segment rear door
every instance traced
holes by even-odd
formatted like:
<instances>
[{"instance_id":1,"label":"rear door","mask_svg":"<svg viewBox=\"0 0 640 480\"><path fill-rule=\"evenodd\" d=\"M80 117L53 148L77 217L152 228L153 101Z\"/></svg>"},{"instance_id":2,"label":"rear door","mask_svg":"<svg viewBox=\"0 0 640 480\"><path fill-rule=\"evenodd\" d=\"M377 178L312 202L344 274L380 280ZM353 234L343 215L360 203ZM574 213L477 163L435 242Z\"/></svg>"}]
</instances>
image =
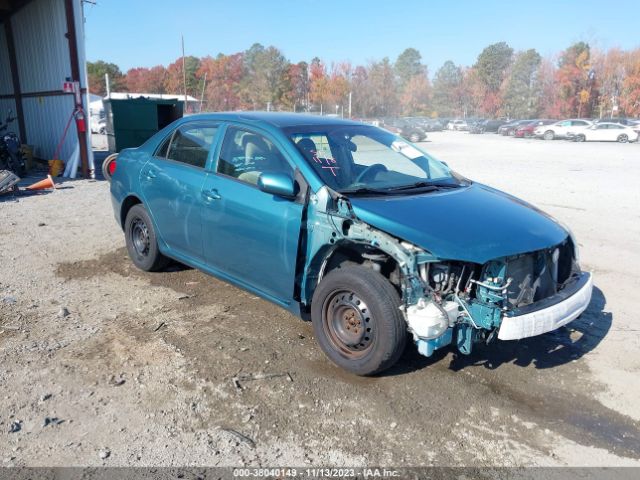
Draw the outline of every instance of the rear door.
<instances>
[{"instance_id":1,"label":"rear door","mask_svg":"<svg viewBox=\"0 0 640 480\"><path fill-rule=\"evenodd\" d=\"M198 121L182 124L164 141L154 156L142 169L140 181L145 202L157 226L160 237L172 251L197 261L203 261L202 228L201 208L203 204L202 189L206 176L205 167L219 127L215 123Z\"/></svg>"},{"instance_id":2,"label":"rear door","mask_svg":"<svg viewBox=\"0 0 640 480\"><path fill-rule=\"evenodd\" d=\"M207 198L203 207L204 253L208 265L241 283L260 291L283 304L288 304L294 293L295 273L304 200L301 193L296 199L288 199L263 192L257 186L257 180L262 172L276 172L298 177L301 192L305 190L303 179L296 173L294 163L287 158L273 137L263 132L230 125L226 130L214 172L208 173L203 189L203 196Z\"/></svg>"}]
</instances>

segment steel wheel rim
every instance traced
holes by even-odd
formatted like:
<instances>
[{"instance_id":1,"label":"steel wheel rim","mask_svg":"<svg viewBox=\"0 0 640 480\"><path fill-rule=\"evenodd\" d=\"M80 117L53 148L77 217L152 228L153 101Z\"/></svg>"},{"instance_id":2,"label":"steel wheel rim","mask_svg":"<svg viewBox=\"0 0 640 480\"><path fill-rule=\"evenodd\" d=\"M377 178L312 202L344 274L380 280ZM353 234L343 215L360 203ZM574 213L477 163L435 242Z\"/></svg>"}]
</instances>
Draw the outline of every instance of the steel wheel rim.
<instances>
[{"instance_id":1,"label":"steel wheel rim","mask_svg":"<svg viewBox=\"0 0 640 480\"><path fill-rule=\"evenodd\" d=\"M324 302L323 311L323 329L333 348L346 357L353 359L364 357L371 349L374 341L374 334L373 324L367 304L353 292L348 290L336 290L330 294Z\"/></svg>"},{"instance_id":2,"label":"steel wheel rim","mask_svg":"<svg viewBox=\"0 0 640 480\"><path fill-rule=\"evenodd\" d=\"M138 255L144 257L148 256L150 248L150 239L148 227L144 221L139 218L135 218L132 223L130 236L134 249Z\"/></svg>"}]
</instances>

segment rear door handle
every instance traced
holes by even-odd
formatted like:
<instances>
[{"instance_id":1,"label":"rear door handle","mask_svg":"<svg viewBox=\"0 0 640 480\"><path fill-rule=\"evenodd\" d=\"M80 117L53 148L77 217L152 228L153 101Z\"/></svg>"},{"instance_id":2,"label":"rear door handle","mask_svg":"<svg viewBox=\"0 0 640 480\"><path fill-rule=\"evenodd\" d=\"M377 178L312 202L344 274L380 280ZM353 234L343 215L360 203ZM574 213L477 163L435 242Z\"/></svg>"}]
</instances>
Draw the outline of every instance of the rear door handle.
<instances>
[{"instance_id":1,"label":"rear door handle","mask_svg":"<svg viewBox=\"0 0 640 480\"><path fill-rule=\"evenodd\" d=\"M210 201L217 200L222 198L220 194L218 193L217 189L212 189L210 190L206 190L202 191L202 196L205 200Z\"/></svg>"}]
</instances>

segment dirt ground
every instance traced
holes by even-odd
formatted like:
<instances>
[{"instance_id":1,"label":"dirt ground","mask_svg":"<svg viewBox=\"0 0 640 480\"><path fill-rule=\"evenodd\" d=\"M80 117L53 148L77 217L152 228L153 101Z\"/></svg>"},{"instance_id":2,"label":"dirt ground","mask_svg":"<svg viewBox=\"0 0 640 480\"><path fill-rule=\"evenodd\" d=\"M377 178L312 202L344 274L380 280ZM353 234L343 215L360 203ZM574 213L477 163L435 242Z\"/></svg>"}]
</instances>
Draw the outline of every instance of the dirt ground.
<instances>
[{"instance_id":1,"label":"dirt ground","mask_svg":"<svg viewBox=\"0 0 640 480\"><path fill-rule=\"evenodd\" d=\"M311 326L257 297L191 269L176 266L164 273L147 274L136 270L126 256L123 235L113 217L106 181L65 181L57 192L0 201L0 466L158 466L162 465L265 466L463 465L468 466L583 465L640 465L640 331L636 303L640 286L640 145L580 144L444 132L431 134L424 147L462 174L527 199L571 226L579 241L583 267L595 273L593 302L580 319L554 333L518 342L498 342L476 349L469 358L445 349L429 359L419 356L411 345L396 368L376 378L358 378L330 364L315 344Z\"/></svg>"}]
</instances>

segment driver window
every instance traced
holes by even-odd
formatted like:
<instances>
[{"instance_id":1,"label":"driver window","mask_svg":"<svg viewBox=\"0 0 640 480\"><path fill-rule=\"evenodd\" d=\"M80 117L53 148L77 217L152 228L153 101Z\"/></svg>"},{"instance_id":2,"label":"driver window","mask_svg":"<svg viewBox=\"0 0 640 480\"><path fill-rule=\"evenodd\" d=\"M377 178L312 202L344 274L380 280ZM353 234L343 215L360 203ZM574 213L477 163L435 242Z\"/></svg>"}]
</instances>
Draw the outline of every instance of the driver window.
<instances>
[{"instance_id":1,"label":"driver window","mask_svg":"<svg viewBox=\"0 0 640 480\"><path fill-rule=\"evenodd\" d=\"M267 138L261 134L235 127L229 127L226 132L217 166L217 172L252 185L257 185L259 176L264 172L285 173L293 177L293 170L277 147Z\"/></svg>"}]
</instances>

